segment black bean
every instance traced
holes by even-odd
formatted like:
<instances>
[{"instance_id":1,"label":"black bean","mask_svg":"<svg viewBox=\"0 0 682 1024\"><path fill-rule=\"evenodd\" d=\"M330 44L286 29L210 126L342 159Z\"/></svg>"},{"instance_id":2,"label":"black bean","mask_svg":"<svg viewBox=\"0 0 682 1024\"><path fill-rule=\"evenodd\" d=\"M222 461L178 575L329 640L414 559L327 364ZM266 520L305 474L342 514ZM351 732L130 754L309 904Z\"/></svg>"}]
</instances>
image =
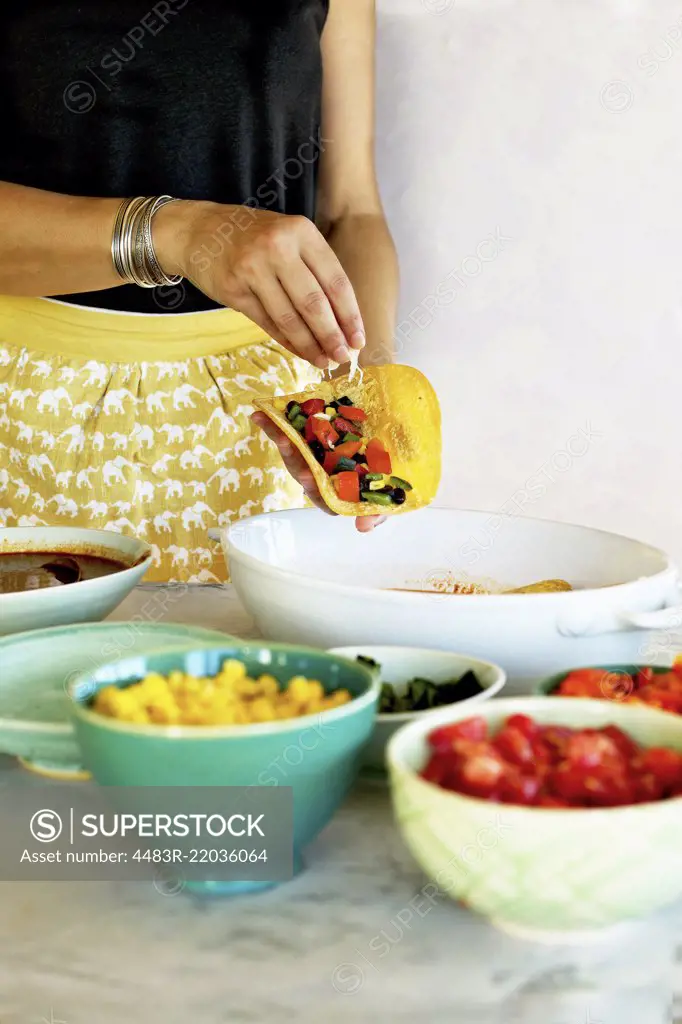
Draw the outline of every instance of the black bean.
<instances>
[{"instance_id":1,"label":"black bean","mask_svg":"<svg viewBox=\"0 0 682 1024\"><path fill-rule=\"evenodd\" d=\"M314 455L318 462L323 463L325 455L325 450L322 444L318 440L314 440L309 442L309 446Z\"/></svg>"},{"instance_id":2,"label":"black bean","mask_svg":"<svg viewBox=\"0 0 682 1024\"><path fill-rule=\"evenodd\" d=\"M392 497L395 504L401 504L405 502L406 498L406 492L401 488L394 488L392 493Z\"/></svg>"},{"instance_id":3,"label":"black bean","mask_svg":"<svg viewBox=\"0 0 682 1024\"><path fill-rule=\"evenodd\" d=\"M353 460L358 464L367 464L367 460L365 455L359 453L353 456Z\"/></svg>"},{"instance_id":4,"label":"black bean","mask_svg":"<svg viewBox=\"0 0 682 1024\"><path fill-rule=\"evenodd\" d=\"M346 396L343 396L336 400L339 405L353 406L352 400Z\"/></svg>"}]
</instances>

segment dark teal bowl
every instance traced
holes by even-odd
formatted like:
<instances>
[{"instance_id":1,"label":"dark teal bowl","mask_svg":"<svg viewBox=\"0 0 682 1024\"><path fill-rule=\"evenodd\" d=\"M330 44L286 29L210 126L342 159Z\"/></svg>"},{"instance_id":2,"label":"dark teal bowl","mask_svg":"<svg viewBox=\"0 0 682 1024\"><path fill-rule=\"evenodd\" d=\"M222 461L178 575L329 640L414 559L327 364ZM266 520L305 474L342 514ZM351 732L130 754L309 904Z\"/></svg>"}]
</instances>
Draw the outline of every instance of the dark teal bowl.
<instances>
[{"instance_id":1,"label":"dark teal bowl","mask_svg":"<svg viewBox=\"0 0 682 1024\"><path fill-rule=\"evenodd\" d=\"M564 679L573 672L588 668L603 671L606 675L626 673L630 675L636 675L640 670L650 669L656 674L663 674L672 671L669 667L646 665L589 665L574 668L552 676L544 680L537 686L536 693L543 695L551 695ZM605 695L604 700L613 700L618 698L609 697Z\"/></svg>"},{"instance_id":2,"label":"dark teal bowl","mask_svg":"<svg viewBox=\"0 0 682 1024\"><path fill-rule=\"evenodd\" d=\"M360 664L322 651L283 644L235 642L201 647L179 647L113 662L77 677L69 688L76 734L84 764L101 786L183 787L283 785L292 787L294 807L294 873L302 870L302 850L327 826L352 784L359 769L363 750L373 731L381 681ZM97 691L106 686L124 687L154 672L166 675L176 669L195 676L215 676L226 659L244 661L249 675L270 674L284 684L296 674L319 680L327 692L345 687L355 698L348 704L310 716L264 724L226 726L165 726L132 724L108 718L90 710L88 706ZM185 888L201 894L227 894L268 887L272 882L195 882ZM282 776L283 754L291 747L305 752L303 758L288 758ZM317 742L309 735L314 724Z\"/></svg>"}]
</instances>

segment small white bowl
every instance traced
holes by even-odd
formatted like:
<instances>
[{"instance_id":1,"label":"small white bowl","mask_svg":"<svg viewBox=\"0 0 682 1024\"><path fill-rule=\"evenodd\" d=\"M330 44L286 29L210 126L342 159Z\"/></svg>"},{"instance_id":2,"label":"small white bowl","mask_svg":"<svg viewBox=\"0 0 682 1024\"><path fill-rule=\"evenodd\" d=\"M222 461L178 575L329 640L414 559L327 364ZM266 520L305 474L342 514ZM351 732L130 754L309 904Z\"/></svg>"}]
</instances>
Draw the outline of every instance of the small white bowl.
<instances>
[{"instance_id":1,"label":"small white bowl","mask_svg":"<svg viewBox=\"0 0 682 1024\"><path fill-rule=\"evenodd\" d=\"M359 656L369 657L381 666L381 681L391 683L398 695L403 695L409 682L416 677L427 679L437 684L460 678L468 671L473 671L484 689L481 693L456 703L456 707L469 707L493 697L501 691L506 681L506 674L502 668L492 663L469 656L445 651L425 649L414 647L362 645L358 647L347 646L329 649L329 653L354 660ZM411 712L377 713L374 731L365 751L363 766L374 771L385 771L385 752L388 741L398 729L409 722L444 710L448 704L437 708Z\"/></svg>"},{"instance_id":2,"label":"small white bowl","mask_svg":"<svg viewBox=\"0 0 682 1024\"><path fill-rule=\"evenodd\" d=\"M152 563L152 552L149 544L134 537L110 531L73 527L39 527L17 528L0 528L0 553L44 553L79 554L107 558L120 564L123 568L108 575L84 579L69 585L0 595L0 636L51 627L103 620L116 609L142 579Z\"/></svg>"}]
</instances>

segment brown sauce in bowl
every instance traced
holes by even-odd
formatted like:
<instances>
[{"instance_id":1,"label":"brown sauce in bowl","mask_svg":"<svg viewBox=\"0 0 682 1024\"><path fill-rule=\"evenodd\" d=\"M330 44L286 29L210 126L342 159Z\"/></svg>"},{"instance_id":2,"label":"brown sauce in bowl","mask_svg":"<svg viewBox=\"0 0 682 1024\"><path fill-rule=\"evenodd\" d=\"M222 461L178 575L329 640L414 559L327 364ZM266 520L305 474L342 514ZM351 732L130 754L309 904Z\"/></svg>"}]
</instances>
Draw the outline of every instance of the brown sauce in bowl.
<instances>
[{"instance_id":1,"label":"brown sauce in bowl","mask_svg":"<svg viewBox=\"0 0 682 1024\"><path fill-rule=\"evenodd\" d=\"M63 586L89 579L102 577L130 568L129 563L87 554L60 552L12 552L0 553L0 594L18 593L40 589Z\"/></svg>"}]
</instances>

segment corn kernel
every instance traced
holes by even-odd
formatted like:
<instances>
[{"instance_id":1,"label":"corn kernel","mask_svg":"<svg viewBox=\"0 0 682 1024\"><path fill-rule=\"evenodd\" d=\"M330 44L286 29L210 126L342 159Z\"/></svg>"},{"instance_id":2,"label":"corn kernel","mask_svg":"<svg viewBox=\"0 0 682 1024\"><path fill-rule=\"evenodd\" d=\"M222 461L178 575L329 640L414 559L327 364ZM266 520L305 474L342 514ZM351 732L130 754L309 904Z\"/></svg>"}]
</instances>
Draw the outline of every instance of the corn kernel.
<instances>
[{"instance_id":1,"label":"corn kernel","mask_svg":"<svg viewBox=\"0 0 682 1024\"><path fill-rule=\"evenodd\" d=\"M266 673L255 679L249 677L244 664L235 660L227 660L214 678L195 677L176 670L166 677L153 673L123 689L113 686L105 687L96 694L92 708L101 714L131 723L167 725L235 725L286 720L340 706L352 699L348 691L342 689L326 696L322 683L299 675L293 677L283 689L275 677Z\"/></svg>"}]
</instances>

